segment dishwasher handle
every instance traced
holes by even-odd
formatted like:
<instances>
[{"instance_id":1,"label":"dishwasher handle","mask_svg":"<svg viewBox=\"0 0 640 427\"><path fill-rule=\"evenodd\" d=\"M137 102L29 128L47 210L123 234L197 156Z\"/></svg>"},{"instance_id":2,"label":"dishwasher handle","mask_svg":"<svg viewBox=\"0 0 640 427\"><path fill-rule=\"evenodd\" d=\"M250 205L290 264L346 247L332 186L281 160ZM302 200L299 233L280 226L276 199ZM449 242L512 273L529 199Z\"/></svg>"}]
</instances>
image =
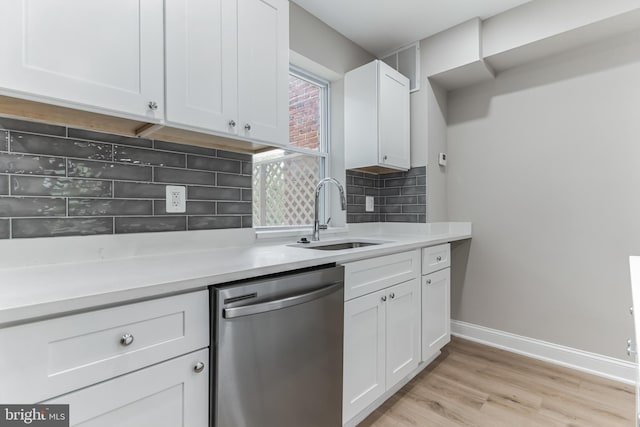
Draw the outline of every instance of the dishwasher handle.
<instances>
[{"instance_id":1,"label":"dishwasher handle","mask_svg":"<svg viewBox=\"0 0 640 427\"><path fill-rule=\"evenodd\" d=\"M330 294L338 290L343 286L343 282L337 282L332 284L310 292L292 296L286 298L260 303L238 307L223 309L223 318L228 319L257 314L289 307L296 305L301 304L315 300Z\"/></svg>"}]
</instances>

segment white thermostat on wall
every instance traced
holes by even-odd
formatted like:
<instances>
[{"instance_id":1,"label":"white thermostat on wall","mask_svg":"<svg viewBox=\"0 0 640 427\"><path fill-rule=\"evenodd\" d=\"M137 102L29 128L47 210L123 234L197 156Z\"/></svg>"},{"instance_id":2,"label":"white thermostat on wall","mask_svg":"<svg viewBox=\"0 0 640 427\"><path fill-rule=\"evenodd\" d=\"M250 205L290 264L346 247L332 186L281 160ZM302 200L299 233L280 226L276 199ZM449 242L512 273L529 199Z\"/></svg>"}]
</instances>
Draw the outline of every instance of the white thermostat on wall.
<instances>
[{"instance_id":1,"label":"white thermostat on wall","mask_svg":"<svg viewBox=\"0 0 640 427\"><path fill-rule=\"evenodd\" d=\"M446 166L447 162L447 157L446 153L439 153L439 158L438 162L440 166Z\"/></svg>"}]
</instances>

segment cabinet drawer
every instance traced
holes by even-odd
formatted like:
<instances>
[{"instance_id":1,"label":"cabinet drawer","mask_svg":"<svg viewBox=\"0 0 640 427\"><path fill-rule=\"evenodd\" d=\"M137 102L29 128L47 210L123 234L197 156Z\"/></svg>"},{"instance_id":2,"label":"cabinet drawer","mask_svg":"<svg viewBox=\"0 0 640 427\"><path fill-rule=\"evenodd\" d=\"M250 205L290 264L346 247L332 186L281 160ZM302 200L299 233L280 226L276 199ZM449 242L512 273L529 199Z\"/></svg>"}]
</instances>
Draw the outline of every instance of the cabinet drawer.
<instances>
[{"instance_id":1,"label":"cabinet drawer","mask_svg":"<svg viewBox=\"0 0 640 427\"><path fill-rule=\"evenodd\" d=\"M396 284L418 277L420 273L420 257L419 250L407 252L374 258L345 264L345 300L349 300L353 298L377 291Z\"/></svg>"},{"instance_id":2,"label":"cabinet drawer","mask_svg":"<svg viewBox=\"0 0 640 427\"><path fill-rule=\"evenodd\" d=\"M443 269L450 266L450 244L445 244L424 248L422 250L422 273L423 275Z\"/></svg>"},{"instance_id":3,"label":"cabinet drawer","mask_svg":"<svg viewBox=\"0 0 640 427\"><path fill-rule=\"evenodd\" d=\"M0 389L0 403L36 402L72 391L209 345L208 290L193 293L152 300L0 329L0 340L3 344L0 356L0 376L3 380Z\"/></svg>"},{"instance_id":4,"label":"cabinet drawer","mask_svg":"<svg viewBox=\"0 0 640 427\"><path fill-rule=\"evenodd\" d=\"M204 349L187 355L62 396L43 403L48 404L69 404L70 426L82 425L88 427L137 427L142 426L165 427L208 427L209 351ZM197 363L202 369L195 370Z\"/></svg>"}]
</instances>

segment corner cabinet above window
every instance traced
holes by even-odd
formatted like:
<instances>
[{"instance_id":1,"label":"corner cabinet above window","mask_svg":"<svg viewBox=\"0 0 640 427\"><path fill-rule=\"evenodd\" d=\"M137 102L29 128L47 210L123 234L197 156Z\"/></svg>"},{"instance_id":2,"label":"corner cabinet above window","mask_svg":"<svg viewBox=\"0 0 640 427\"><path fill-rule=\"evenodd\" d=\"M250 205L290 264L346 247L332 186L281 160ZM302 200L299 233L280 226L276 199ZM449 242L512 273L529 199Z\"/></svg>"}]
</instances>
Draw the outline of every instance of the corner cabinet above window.
<instances>
[{"instance_id":1,"label":"corner cabinet above window","mask_svg":"<svg viewBox=\"0 0 640 427\"><path fill-rule=\"evenodd\" d=\"M345 77L345 164L347 169L356 169L373 173L382 173L394 170L408 170L410 166L410 142L409 79L381 61L376 60L347 73Z\"/></svg>"},{"instance_id":2,"label":"corner cabinet above window","mask_svg":"<svg viewBox=\"0 0 640 427\"><path fill-rule=\"evenodd\" d=\"M283 146L288 143L289 7L288 0L166 0L166 66L167 124L174 127L259 141Z\"/></svg>"},{"instance_id":3,"label":"corner cabinet above window","mask_svg":"<svg viewBox=\"0 0 640 427\"><path fill-rule=\"evenodd\" d=\"M163 64L163 2L158 0L121 0L99 1L75 0L13 0L3 2L2 10L3 22L0 26L0 93L2 95L153 122L162 120L164 111Z\"/></svg>"}]
</instances>

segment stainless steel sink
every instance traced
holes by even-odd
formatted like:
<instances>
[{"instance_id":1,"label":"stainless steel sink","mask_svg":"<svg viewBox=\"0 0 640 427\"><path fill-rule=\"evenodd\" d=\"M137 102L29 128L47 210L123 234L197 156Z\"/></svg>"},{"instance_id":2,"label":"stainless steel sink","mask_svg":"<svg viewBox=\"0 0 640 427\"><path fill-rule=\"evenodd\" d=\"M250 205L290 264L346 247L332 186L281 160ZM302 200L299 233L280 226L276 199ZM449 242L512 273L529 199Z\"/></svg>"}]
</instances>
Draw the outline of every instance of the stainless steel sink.
<instances>
[{"instance_id":1,"label":"stainless steel sink","mask_svg":"<svg viewBox=\"0 0 640 427\"><path fill-rule=\"evenodd\" d=\"M324 250L338 250L353 249L382 244L389 242L377 241L342 241L334 242L336 241L323 244L319 242L299 243L290 246L307 249Z\"/></svg>"},{"instance_id":2,"label":"stainless steel sink","mask_svg":"<svg viewBox=\"0 0 640 427\"><path fill-rule=\"evenodd\" d=\"M331 244L312 246L300 246L308 249L327 250L338 250L358 248L363 247L375 245L379 245L381 243L365 242L356 241L352 242L338 243Z\"/></svg>"}]
</instances>

